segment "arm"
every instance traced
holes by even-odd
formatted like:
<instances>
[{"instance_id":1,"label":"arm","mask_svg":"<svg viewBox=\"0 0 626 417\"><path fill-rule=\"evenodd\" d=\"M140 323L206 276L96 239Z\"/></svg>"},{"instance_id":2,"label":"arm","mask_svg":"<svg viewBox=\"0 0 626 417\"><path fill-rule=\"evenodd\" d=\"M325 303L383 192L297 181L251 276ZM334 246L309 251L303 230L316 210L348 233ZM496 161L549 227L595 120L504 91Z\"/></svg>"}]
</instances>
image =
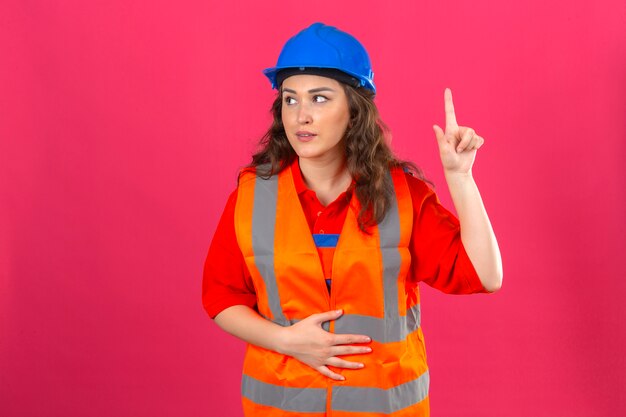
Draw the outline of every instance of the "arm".
<instances>
[{"instance_id":1,"label":"arm","mask_svg":"<svg viewBox=\"0 0 626 417\"><path fill-rule=\"evenodd\" d=\"M467 253L485 289L490 292L496 291L501 287L503 274L501 257L497 241L484 206L477 186L471 174L458 174L445 172L446 179L459 219L461 230L461 239Z\"/></svg>"},{"instance_id":2,"label":"arm","mask_svg":"<svg viewBox=\"0 0 626 417\"><path fill-rule=\"evenodd\" d=\"M363 364L344 360L337 357L341 355L370 353L372 348L365 346L348 346L357 343L366 343L370 341L369 337L361 335L332 334L322 329L322 323L339 318L343 314L341 310L331 311L312 315L307 318L287 327L280 326L262 317L248 306L238 305L227 308L215 316L215 322L225 331L251 344L286 355L291 356L311 367L327 377L337 380L345 380L343 376L330 370L327 365L343 368L354 369L362 368Z\"/></svg>"},{"instance_id":3,"label":"arm","mask_svg":"<svg viewBox=\"0 0 626 417\"><path fill-rule=\"evenodd\" d=\"M444 94L446 121L445 133L438 125L433 126L437 139L446 179L459 219L461 230L461 240L471 261L483 285L488 291L493 292L501 287L503 274L501 256L497 242L477 186L473 178L471 170L477 150L485 143L483 138L475 134L474 129L457 125L450 89L446 89Z\"/></svg>"}]
</instances>

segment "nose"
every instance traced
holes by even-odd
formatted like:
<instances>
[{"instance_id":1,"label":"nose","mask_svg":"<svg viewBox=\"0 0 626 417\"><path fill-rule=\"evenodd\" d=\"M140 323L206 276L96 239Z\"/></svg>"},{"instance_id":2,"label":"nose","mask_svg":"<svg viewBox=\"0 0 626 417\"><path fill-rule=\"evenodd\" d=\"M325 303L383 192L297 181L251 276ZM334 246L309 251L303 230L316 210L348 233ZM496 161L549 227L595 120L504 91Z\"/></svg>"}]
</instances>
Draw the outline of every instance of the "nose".
<instances>
[{"instance_id":1,"label":"nose","mask_svg":"<svg viewBox=\"0 0 626 417\"><path fill-rule=\"evenodd\" d=\"M303 125L306 124L310 124L312 121L312 115L309 107L305 104L301 104L298 108L297 115L297 119L298 123Z\"/></svg>"}]
</instances>

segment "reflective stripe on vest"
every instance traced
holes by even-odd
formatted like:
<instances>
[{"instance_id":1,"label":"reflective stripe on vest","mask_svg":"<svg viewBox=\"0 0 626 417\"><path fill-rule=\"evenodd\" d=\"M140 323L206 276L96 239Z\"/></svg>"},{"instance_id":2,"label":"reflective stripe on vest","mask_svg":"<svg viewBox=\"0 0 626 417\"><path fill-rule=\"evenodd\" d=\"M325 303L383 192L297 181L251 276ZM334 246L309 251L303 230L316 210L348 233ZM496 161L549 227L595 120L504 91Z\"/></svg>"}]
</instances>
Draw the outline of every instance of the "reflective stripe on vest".
<instances>
[{"instance_id":1,"label":"reflective stripe on vest","mask_svg":"<svg viewBox=\"0 0 626 417\"><path fill-rule=\"evenodd\" d=\"M335 386L332 390L332 409L339 411L390 413L396 412L424 399L428 395L429 379L429 374L427 370L423 375L414 380L386 390L378 388L366 388L342 386ZM303 413L324 412L326 408L326 400L327 390L323 388L287 388L265 383L243 374L242 381L242 392L245 397L259 404L275 407L283 410Z\"/></svg>"},{"instance_id":2,"label":"reflective stripe on vest","mask_svg":"<svg viewBox=\"0 0 626 417\"><path fill-rule=\"evenodd\" d=\"M283 410L303 413L322 412L326 411L326 404L327 388L287 388L265 383L243 374L242 381L242 392L245 397L259 404L275 407Z\"/></svg>"},{"instance_id":3,"label":"reflective stripe on vest","mask_svg":"<svg viewBox=\"0 0 626 417\"><path fill-rule=\"evenodd\" d=\"M288 323L283 314L277 287L273 259L273 247L276 213L277 206L276 203L278 192L278 185L277 176L272 176L268 180L260 181L256 181L254 192L254 206L252 222L252 244L254 253L256 257L264 257L264 262L256 262L257 266L265 284L267 291L267 296L272 319L277 323L284 325Z\"/></svg>"},{"instance_id":4,"label":"reflective stripe on vest","mask_svg":"<svg viewBox=\"0 0 626 417\"><path fill-rule=\"evenodd\" d=\"M332 409L339 411L366 412L389 414L399 411L423 400L428 395L429 379L429 374L427 370L419 378L394 387L386 390L378 388L368 388L337 386L333 387Z\"/></svg>"},{"instance_id":5,"label":"reflective stripe on vest","mask_svg":"<svg viewBox=\"0 0 626 417\"><path fill-rule=\"evenodd\" d=\"M385 415L416 410L415 415L427 415L429 379L420 326L419 294L414 286L408 293L403 282L410 265L408 245L412 228L412 212L411 199L403 172L395 169L390 173L395 190L391 206L384 219L369 236L359 232L356 217L358 205L355 194L334 254L331 295L327 291L318 254L295 189L289 168L265 180L248 171L241 174L235 217L237 238L257 291L259 314L283 326L289 326L313 314L343 307L345 313L336 321L324 323L327 331L346 334L366 334L372 338L373 353L343 358L366 363L365 368L358 370L332 369L346 376L346 382L333 381L294 359L249 344L244 363L242 386L246 415L264 415L263 405L283 410L285 416L300 413L362 413L369 415Z\"/></svg>"}]
</instances>

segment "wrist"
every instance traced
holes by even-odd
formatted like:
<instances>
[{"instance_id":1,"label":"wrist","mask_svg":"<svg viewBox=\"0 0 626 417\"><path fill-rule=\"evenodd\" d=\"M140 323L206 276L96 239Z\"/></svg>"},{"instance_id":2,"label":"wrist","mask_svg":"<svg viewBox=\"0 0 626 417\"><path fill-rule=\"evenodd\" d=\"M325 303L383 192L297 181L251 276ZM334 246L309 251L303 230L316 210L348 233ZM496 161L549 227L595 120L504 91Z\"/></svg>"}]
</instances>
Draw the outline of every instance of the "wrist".
<instances>
[{"instance_id":1,"label":"wrist","mask_svg":"<svg viewBox=\"0 0 626 417\"><path fill-rule=\"evenodd\" d=\"M447 181L456 181L454 182L473 180L473 176L471 170L467 172L457 172L444 170L444 175Z\"/></svg>"},{"instance_id":2,"label":"wrist","mask_svg":"<svg viewBox=\"0 0 626 417\"><path fill-rule=\"evenodd\" d=\"M289 342L288 333L288 327L284 327L280 326L280 327L276 329L275 337L273 338L274 342L271 350L284 355L288 355L288 340Z\"/></svg>"}]
</instances>

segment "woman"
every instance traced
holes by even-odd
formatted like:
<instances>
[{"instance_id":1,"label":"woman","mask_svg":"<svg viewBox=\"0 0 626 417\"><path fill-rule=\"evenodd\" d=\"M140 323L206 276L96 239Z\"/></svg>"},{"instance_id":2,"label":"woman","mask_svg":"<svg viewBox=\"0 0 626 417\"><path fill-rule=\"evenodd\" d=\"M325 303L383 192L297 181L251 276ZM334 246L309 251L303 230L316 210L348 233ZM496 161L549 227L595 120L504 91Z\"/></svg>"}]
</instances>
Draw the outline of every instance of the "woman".
<instances>
[{"instance_id":1,"label":"woman","mask_svg":"<svg viewBox=\"0 0 626 417\"><path fill-rule=\"evenodd\" d=\"M471 172L475 154L484 141L472 128L457 126L450 89L445 92L446 131L433 125L446 178L460 220L444 209L415 166L395 158L385 141L384 128L373 100L376 91L368 53L352 35L317 22L291 38L282 49L277 65L264 71L278 93L272 108L274 120L250 166L241 172L237 189L231 194L211 244L205 265L202 300L209 315L226 331L248 342L241 384L245 416L427 416L429 377L421 327L418 283L422 281L445 292L458 294L496 291L501 286L502 270L498 246Z\"/></svg>"}]
</instances>

